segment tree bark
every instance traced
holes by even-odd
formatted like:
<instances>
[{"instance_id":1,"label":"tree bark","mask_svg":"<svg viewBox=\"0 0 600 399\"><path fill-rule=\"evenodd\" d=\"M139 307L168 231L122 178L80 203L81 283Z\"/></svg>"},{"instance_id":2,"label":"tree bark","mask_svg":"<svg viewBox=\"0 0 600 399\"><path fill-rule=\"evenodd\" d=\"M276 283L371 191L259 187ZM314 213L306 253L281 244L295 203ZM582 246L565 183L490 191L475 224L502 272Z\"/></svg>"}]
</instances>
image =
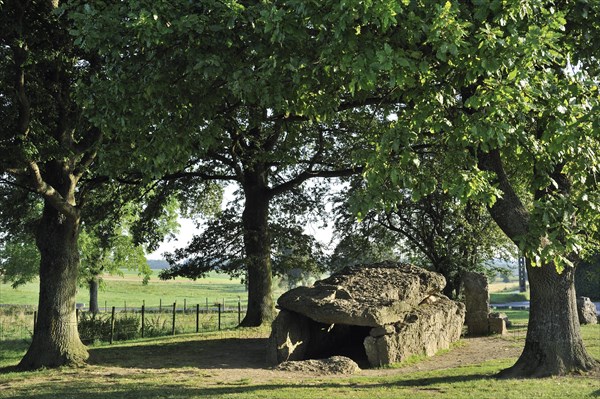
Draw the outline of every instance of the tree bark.
<instances>
[{"instance_id":1,"label":"tree bark","mask_svg":"<svg viewBox=\"0 0 600 399\"><path fill-rule=\"evenodd\" d=\"M39 222L36 234L36 243L40 253L40 289L38 307L38 316L31 345L18 366L20 369L29 370L45 367L56 367L66 365L80 365L88 358L87 350L80 340L77 328L75 301L79 263L78 243L77 242L80 222L78 217L67 216L56 209L46 198L42 216ZM57 161L48 166L52 176L49 182L60 191L64 198L73 204L74 182Z\"/></svg>"},{"instance_id":2,"label":"tree bark","mask_svg":"<svg viewBox=\"0 0 600 399\"><path fill-rule=\"evenodd\" d=\"M89 310L93 315L99 313L98 293L99 287L99 278L97 275L93 275L88 282L89 284Z\"/></svg>"},{"instance_id":3,"label":"tree bark","mask_svg":"<svg viewBox=\"0 0 600 399\"><path fill-rule=\"evenodd\" d=\"M503 378L522 377L542 377L589 371L598 367L598 362L588 354L584 346L580 331L579 321L577 316L576 299L574 284L574 268L567 268L560 275L553 264L546 264L539 267L531 267L529 261L527 267L530 286L530 307L529 322L524 350L515 365L502 371L498 376Z\"/></svg>"},{"instance_id":4,"label":"tree bark","mask_svg":"<svg viewBox=\"0 0 600 399\"><path fill-rule=\"evenodd\" d=\"M247 312L240 325L246 327L260 326L265 323L269 323L273 320L275 313L272 292L271 249L268 220L270 196L266 182L266 172L254 169L245 173L244 183L245 205L242 217L245 253L247 265L248 299Z\"/></svg>"},{"instance_id":5,"label":"tree bark","mask_svg":"<svg viewBox=\"0 0 600 399\"><path fill-rule=\"evenodd\" d=\"M530 308L528 328L524 350L515 365L499 373L500 378L534 377L561 375L573 372L586 372L598 367L598 362L591 357L586 350L581 335L576 306L576 300L574 284L574 268L567 268L559 275L554 264L545 264L533 268L528 260L527 269L530 288ZM529 232L529 212L518 197L505 172L499 151L495 150L479 155L479 165L482 170L492 171L496 174L498 186L504 194L489 210L492 217L507 236L516 244Z\"/></svg>"}]
</instances>

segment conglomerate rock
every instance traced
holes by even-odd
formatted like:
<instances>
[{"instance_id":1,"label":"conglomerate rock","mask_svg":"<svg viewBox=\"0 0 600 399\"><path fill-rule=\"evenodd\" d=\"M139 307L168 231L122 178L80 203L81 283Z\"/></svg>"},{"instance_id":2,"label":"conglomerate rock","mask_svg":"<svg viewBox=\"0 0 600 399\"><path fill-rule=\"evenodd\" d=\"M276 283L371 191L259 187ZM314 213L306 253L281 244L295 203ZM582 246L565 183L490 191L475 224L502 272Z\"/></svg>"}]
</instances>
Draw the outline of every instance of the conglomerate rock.
<instances>
[{"instance_id":1,"label":"conglomerate rock","mask_svg":"<svg viewBox=\"0 0 600 399\"><path fill-rule=\"evenodd\" d=\"M269 342L268 359L271 364L277 364L282 362L324 358L336 355L346 355L352 358L358 358L374 367L400 361L409 356L417 354L433 355L436 351L447 348L460 337L465 314L464 305L450 300L440 293L446 283L442 275L411 265L386 262L377 264L348 267L326 279L315 283L314 287L298 287L282 295L277 302L281 311L273 323Z\"/></svg>"},{"instance_id":2,"label":"conglomerate rock","mask_svg":"<svg viewBox=\"0 0 600 399\"><path fill-rule=\"evenodd\" d=\"M581 296L577 298L577 307L579 320L580 324L598 324L598 318L595 304L587 297Z\"/></svg>"},{"instance_id":3,"label":"conglomerate rock","mask_svg":"<svg viewBox=\"0 0 600 399\"><path fill-rule=\"evenodd\" d=\"M443 276L412 265L385 262L378 264L348 267L326 279L317 282L311 287L298 287L283 294L278 300L279 307L304 315L315 321L330 324L334 323L373 327L393 323L402 319L405 314L432 294L440 292L446 284Z\"/></svg>"},{"instance_id":4,"label":"conglomerate rock","mask_svg":"<svg viewBox=\"0 0 600 399\"><path fill-rule=\"evenodd\" d=\"M489 323L488 319L489 309L489 293L488 282L486 276L480 273L474 272L465 272L462 280L463 284L466 309L465 323L467 326L469 335L474 336L487 335L489 332Z\"/></svg>"},{"instance_id":5,"label":"conglomerate rock","mask_svg":"<svg viewBox=\"0 0 600 399\"><path fill-rule=\"evenodd\" d=\"M276 370L297 372L305 372L314 373L320 375L345 374L352 374L360 370L359 366L350 358L342 356L334 356L326 359L315 359L300 361L286 361L279 364L276 368Z\"/></svg>"}]
</instances>

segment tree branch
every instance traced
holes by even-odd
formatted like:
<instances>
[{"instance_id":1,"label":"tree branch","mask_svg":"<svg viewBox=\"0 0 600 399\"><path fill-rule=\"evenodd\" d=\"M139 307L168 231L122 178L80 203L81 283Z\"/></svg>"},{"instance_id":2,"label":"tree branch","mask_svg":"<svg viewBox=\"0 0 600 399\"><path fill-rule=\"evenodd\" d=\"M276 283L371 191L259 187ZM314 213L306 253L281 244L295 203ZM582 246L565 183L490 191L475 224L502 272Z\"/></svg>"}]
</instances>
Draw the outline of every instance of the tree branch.
<instances>
[{"instance_id":1,"label":"tree branch","mask_svg":"<svg viewBox=\"0 0 600 399\"><path fill-rule=\"evenodd\" d=\"M304 182L310 179L319 177L324 178L347 177L357 174L362 173L364 168L361 166L355 166L357 167L335 170L319 171L305 170L294 178L278 185L269 190L269 196L272 198L290 190L300 185Z\"/></svg>"},{"instance_id":2,"label":"tree branch","mask_svg":"<svg viewBox=\"0 0 600 399\"><path fill-rule=\"evenodd\" d=\"M54 208L67 217L73 219L79 218L79 213L76 207L68 202L63 196L50 185L49 185L44 181L39 168L36 162L30 161L28 164L35 191L42 195Z\"/></svg>"},{"instance_id":3,"label":"tree branch","mask_svg":"<svg viewBox=\"0 0 600 399\"><path fill-rule=\"evenodd\" d=\"M492 172L496 175L496 180L503 196L497 199L494 205L488 209L490 214L500 228L513 242L518 243L519 238L525 236L529 229L529 213L519 198L507 177L501 158L499 151L497 149L487 152L478 152L478 165L481 170Z\"/></svg>"},{"instance_id":4,"label":"tree branch","mask_svg":"<svg viewBox=\"0 0 600 399\"><path fill-rule=\"evenodd\" d=\"M187 172L181 171L165 175L159 179L162 180L175 180L177 179L194 177L209 181L240 181L238 176L222 174L216 174L214 175L202 172Z\"/></svg>"}]
</instances>

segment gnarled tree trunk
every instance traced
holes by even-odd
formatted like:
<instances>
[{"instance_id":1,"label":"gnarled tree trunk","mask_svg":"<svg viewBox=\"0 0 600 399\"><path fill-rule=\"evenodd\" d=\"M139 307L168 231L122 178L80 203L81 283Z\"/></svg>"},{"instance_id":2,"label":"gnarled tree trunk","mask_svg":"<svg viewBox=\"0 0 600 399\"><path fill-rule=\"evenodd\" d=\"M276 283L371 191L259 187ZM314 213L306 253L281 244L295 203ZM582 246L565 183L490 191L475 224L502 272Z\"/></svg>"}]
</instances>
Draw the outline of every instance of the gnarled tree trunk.
<instances>
[{"instance_id":1,"label":"gnarled tree trunk","mask_svg":"<svg viewBox=\"0 0 600 399\"><path fill-rule=\"evenodd\" d=\"M265 172L253 170L245 173L244 183L245 205L242 217L245 253L247 266L248 300L247 313L240 325L246 327L258 326L272 321L275 313L272 292L271 247L268 221L270 196L268 191Z\"/></svg>"},{"instance_id":2,"label":"gnarled tree trunk","mask_svg":"<svg viewBox=\"0 0 600 399\"><path fill-rule=\"evenodd\" d=\"M574 268L567 268L560 275L553 264L547 264L540 267L532 267L528 261L528 270L531 293L529 322L524 350L515 365L501 372L499 377L541 377L553 375L562 375L571 372L589 371L598 366L597 362L586 352L580 332L580 327L577 315L576 298L574 284Z\"/></svg>"},{"instance_id":3,"label":"gnarled tree trunk","mask_svg":"<svg viewBox=\"0 0 600 399\"><path fill-rule=\"evenodd\" d=\"M598 362L591 357L586 350L581 335L576 306L573 268L567 268L559 275L554 264L546 264L534 268L528 260L527 270L530 288L530 308L528 330L524 350L514 366L501 372L499 377L536 377L565 374L571 372L584 372L598 367ZM517 245L521 237L528 235L530 215L513 188L504 170L500 154L496 149L488 153L480 154L479 165L484 170L496 173L498 185L503 194L489 210L492 217L503 231Z\"/></svg>"},{"instance_id":4,"label":"gnarled tree trunk","mask_svg":"<svg viewBox=\"0 0 600 399\"><path fill-rule=\"evenodd\" d=\"M75 305L79 259L77 240L80 220L67 217L46 202L37 232L36 241L41 256L40 271L40 290L38 308L38 316L31 345L18 367L22 369L37 369L43 367L54 367L64 365L77 365L83 363L88 357L87 349L80 340L77 328Z\"/></svg>"}]
</instances>

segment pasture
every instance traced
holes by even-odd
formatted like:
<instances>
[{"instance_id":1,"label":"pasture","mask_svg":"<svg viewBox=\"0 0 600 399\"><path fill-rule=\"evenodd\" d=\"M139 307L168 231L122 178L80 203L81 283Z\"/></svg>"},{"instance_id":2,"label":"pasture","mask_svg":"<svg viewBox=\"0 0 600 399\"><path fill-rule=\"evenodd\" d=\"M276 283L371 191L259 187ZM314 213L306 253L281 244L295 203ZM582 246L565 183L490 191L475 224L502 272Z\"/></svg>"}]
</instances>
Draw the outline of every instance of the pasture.
<instances>
[{"instance_id":1,"label":"pasture","mask_svg":"<svg viewBox=\"0 0 600 399\"><path fill-rule=\"evenodd\" d=\"M224 300L244 300L246 296L245 286L237 279L232 279L227 275L212 273L206 278L193 280L179 278L165 281L159 279L155 270L147 285L142 285L142 278L134 272L123 270L123 276L103 276L104 283L99 293L99 304L101 308L115 306L121 308L125 306L130 307L141 307L145 300L146 306L154 306L158 307L160 302L167 306L175 302L183 306L184 300L190 304L205 304L207 298L210 304ZM36 306L38 300L39 284L37 280L14 289L8 284L0 284L0 304L8 304ZM78 303L89 304L89 294L86 286L80 286L76 297Z\"/></svg>"},{"instance_id":2,"label":"pasture","mask_svg":"<svg viewBox=\"0 0 600 399\"><path fill-rule=\"evenodd\" d=\"M335 398L497 398L501 391L503 398L535 397L540 398L590 398L600 396L600 375L553 378L540 380L498 380L493 377L498 371L511 365L517 358L524 344L528 311L508 310L507 314L514 323L508 335L462 339L450 349L431 358L415 357L390 367L363 370L353 376L329 376L306 373L293 373L275 370L265 363L268 329L237 329L229 327L221 331L139 339L114 343L97 342L90 345L90 358L87 366L80 368L64 368L31 372L18 372L13 369L27 349L30 338L28 334L0 341L0 398L47 399L59 397L66 399L85 397L89 399L128 398ZM153 278L147 286L143 286L139 277L131 272L122 277L107 277L105 288L100 294L100 304L105 300L115 307L126 301L130 307L139 306L144 300L148 307L162 299L163 303L188 301L189 305L202 302L207 298L212 301L245 299L244 285L223 275L212 275L208 278L196 281L183 280L163 281ZM2 285L0 301L33 305L37 294L36 284L32 283L17 290ZM584 326L582 330L587 347L596 358L600 359L600 326ZM511 284L494 286L489 287L501 294L515 291ZM82 288L77 299L87 303L87 292Z\"/></svg>"},{"instance_id":3,"label":"pasture","mask_svg":"<svg viewBox=\"0 0 600 399\"><path fill-rule=\"evenodd\" d=\"M26 347L24 342L3 343L0 380L0 398L47 399L60 397L65 399L78 398L98 399L131 398L364 398L494 398L520 399L524 397L547 398L595 398L600 394L600 375L575 376L528 380L496 380L493 375L514 362L523 345L524 331L514 331L503 337L498 336L463 339L451 349L430 358L418 358L386 368L363 370L352 376L329 376L306 373L293 373L275 370L265 365L265 348L268 331L264 329L243 329L200 335L185 335L146 340L139 340L116 345L91 346L89 365L78 369L66 368L33 372L16 372L6 367L16 364ZM600 360L600 325L582 327L586 347Z\"/></svg>"},{"instance_id":4,"label":"pasture","mask_svg":"<svg viewBox=\"0 0 600 399\"><path fill-rule=\"evenodd\" d=\"M113 306L117 308L117 317L122 319L134 317L138 319L135 329L139 330L140 320L140 311L143 304L149 312L146 318L146 329L148 334L161 335L171 334L172 314L173 304L176 304L177 316L174 330L178 333L194 332L197 328L202 331L216 331L220 325L224 328L230 328L238 324L238 303L241 308L243 318L247 294L244 286L239 279L232 279L227 275L212 273L206 278L195 280L181 279L162 281L155 274L146 286L142 284L142 278L134 272L124 270L122 276L103 276L104 282L99 293L100 319L108 320ZM8 284L0 285L0 325L0 340L15 339L29 339L32 333L39 288L38 282L34 281L14 289ZM77 298L77 303L89 304L87 287L79 287ZM89 339L90 331L86 328L81 333L82 339ZM127 331L119 337L136 336L135 331ZM217 313L217 303L224 312L220 321ZM282 290L275 286L275 296L281 295ZM196 306L199 306L200 316L196 318ZM125 328L131 329L131 322Z\"/></svg>"}]
</instances>

